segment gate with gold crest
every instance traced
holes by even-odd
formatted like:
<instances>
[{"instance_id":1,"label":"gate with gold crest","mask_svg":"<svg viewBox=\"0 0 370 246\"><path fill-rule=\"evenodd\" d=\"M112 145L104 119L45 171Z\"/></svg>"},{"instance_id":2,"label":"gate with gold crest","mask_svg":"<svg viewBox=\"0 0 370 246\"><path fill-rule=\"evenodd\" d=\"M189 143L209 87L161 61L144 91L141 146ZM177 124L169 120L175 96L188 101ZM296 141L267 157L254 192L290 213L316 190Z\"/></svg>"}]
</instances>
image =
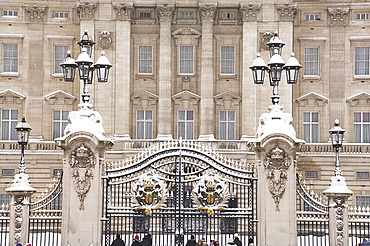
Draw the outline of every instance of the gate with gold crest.
<instances>
[{"instance_id":1,"label":"gate with gold crest","mask_svg":"<svg viewBox=\"0 0 370 246\"><path fill-rule=\"evenodd\" d=\"M196 240L203 239L208 243L212 240L216 240L222 245L226 245L227 241L237 233L244 246L255 241L256 221L255 195L257 186L257 180L254 176L253 165L226 158L212 149L191 141L179 141L162 142L145 150L137 156L132 158L106 164L106 174L103 178L104 200L102 245L109 246L118 233L126 245L131 245L134 238L138 236L140 240L151 240L153 246L163 246L184 245L193 234Z\"/></svg>"}]
</instances>

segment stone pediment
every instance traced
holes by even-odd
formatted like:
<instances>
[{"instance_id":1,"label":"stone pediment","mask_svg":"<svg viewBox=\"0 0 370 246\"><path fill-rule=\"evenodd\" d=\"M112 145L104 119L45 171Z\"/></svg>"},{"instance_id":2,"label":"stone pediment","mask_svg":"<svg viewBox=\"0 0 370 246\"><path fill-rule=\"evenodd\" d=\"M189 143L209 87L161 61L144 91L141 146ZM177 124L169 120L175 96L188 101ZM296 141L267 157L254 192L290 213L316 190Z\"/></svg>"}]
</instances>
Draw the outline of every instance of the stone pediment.
<instances>
[{"instance_id":1,"label":"stone pediment","mask_svg":"<svg viewBox=\"0 0 370 246\"><path fill-rule=\"evenodd\" d=\"M193 105L197 104L199 101L201 97L198 95L192 92L186 90L172 96L172 100L173 100L175 104L179 105L181 103L186 101L191 103Z\"/></svg>"},{"instance_id":2,"label":"stone pediment","mask_svg":"<svg viewBox=\"0 0 370 246\"><path fill-rule=\"evenodd\" d=\"M296 99L298 103L299 103L301 107L310 106L316 106L321 107L326 103L328 103L329 99L326 97L315 92L310 92Z\"/></svg>"},{"instance_id":3,"label":"stone pediment","mask_svg":"<svg viewBox=\"0 0 370 246\"><path fill-rule=\"evenodd\" d=\"M4 103L13 104L18 104L22 103L22 102L26 97L22 94L11 89L7 89L0 92L0 104L6 104Z\"/></svg>"},{"instance_id":4,"label":"stone pediment","mask_svg":"<svg viewBox=\"0 0 370 246\"><path fill-rule=\"evenodd\" d=\"M175 39L176 44L178 45L185 44L190 45L188 44L196 45L198 44L198 40L201 35L202 34L198 31L192 28L182 28L173 32L172 35Z\"/></svg>"},{"instance_id":5,"label":"stone pediment","mask_svg":"<svg viewBox=\"0 0 370 246\"><path fill-rule=\"evenodd\" d=\"M76 97L62 90L58 90L56 91L51 93L45 96L44 97L44 98L49 104L54 105L71 105L76 98Z\"/></svg>"},{"instance_id":6,"label":"stone pediment","mask_svg":"<svg viewBox=\"0 0 370 246\"><path fill-rule=\"evenodd\" d=\"M369 106L370 102L370 93L365 92L361 92L347 98L346 101L348 104L349 102L352 107L359 106Z\"/></svg>"},{"instance_id":7,"label":"stone pediment","mask_svg":"<svg viewBox=\"0 0 370 246\"><path fill-rule=\"evenodd\" d=\"M231 106L238 106L241 100L241 97L231 92L227 91L226 91L214 96L214 100L218 106L222 106L226 107L226 109L230 107Z\"/></svg>"},{"instance_id":8,"label":"stone pediment","mask_svg":"<svg viewBox=\"0 0 370 246\"><path fill-rule=\"evenodd\" d=\"M182 28L180 29L179 29L173 32L172 35L175 37L181 35L193 35L197 36L196 38L200 37L201 33L198 31L192 28Z\"/></svg>"},{"instance_id":9,"label":"stone pediment","mask_svg":"<svg viewBox=\"0 0 370 246\"><path fill-rule=\"evenodd\" d=\"M145 90L144 90L142 91L141 91L132 95L131 96L131 100L132 100L134 105L141 105L145 110L148 106L149 105L154 105L157 103L158 99L158 95L155 94Z\"/></svg>"}]
</instances>

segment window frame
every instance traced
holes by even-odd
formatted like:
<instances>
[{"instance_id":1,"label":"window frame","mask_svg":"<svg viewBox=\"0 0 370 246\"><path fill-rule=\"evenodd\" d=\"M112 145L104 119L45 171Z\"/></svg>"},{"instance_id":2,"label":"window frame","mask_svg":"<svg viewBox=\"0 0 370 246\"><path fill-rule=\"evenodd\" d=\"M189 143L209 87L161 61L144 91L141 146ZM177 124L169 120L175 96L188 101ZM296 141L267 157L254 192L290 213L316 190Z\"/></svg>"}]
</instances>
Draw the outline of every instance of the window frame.
<instances>
[{"instance_id":1,"label":"window frame","mask_svg":"<svg viewBox=\"0 0 370 246\"><path fill-rule=\"evenodd\" d=\"M7 18L18 18L19 16L19 12L18 10L10 9L6 9L1 11L1 16ZM13 14L13 15L10 15L6 14L5 16L4 12L12 12ZM15 15L14 15L15 12L17 14Z\"/></svg>"},{"instance_id":2,"label":"window frame","mask_svg":"<svg viewBox=\"0 0 370 246\"><path fill-rule=\"evenodd\" d=\"M218 116L219 122L218 121L219 127L219 140L236 140L236 120L237 116L236 114L236 110L219 110ZM226 132L226 136L225 139L222 139L221 136L221 123L225 123L226 127L225 134ZM229 132L229 123L234 123L233 135L232 138L234 139L230 139ZM221 112L225 112L226 114L226 120L221 120ZM229 113L232 112L234 113L234 120L229 120Z\"/></svg>"},{"instance_id":3,"label":"window frame","mask_svg":"<svg viewBox=\"0 0 370 246\"><path fill-rule=\"evenodd\" d=\"M303 111L302 116L302 134L303 138L307 143L319 143L320 141L320 112L318 111ZM317 125L317 141L315 142L313 140L313 125ZM308 142L305 138L305 125L309 125L309 140ZM317 113L317 118L318 118L317 122L313 122L312 119L313 118L312 115L313 113ZM305 121L305 116L304 118L305 113L309 113L310 119L309 121Z\"/></svg>"},{"instance_id":4,"label":"window frame","mask_svg":"<svg viewBox=\"0 0 370 246\"><path fill-rule=\"evenodd\" d=\"M59 137L63 137L64 135L64 131L66 127L68 124L68 116L70 112L69 110L59 109L53 109L52 112L52 139L58 138ZM59 128L58 130L59 136L56 136L54 135L55 131L55 123L59 123ZM59 114L59 120L54 119L55 114L58 110ZM65 119L63 119L63 112L68 112L67 114L67 118ZM64 124L64 128L63 126Z\"/></svg>"},{"instance_id":5,"label":"window frame","mask_svg":"<svg viewBox=\"0 0 370 246\"><path fill-rule=\"evenodd\" d=\"M3 64L2 69L3 73L6 73L19 74L19 45L18 43L10 42L3 42L2 45L2 62ZM17 49L16 50L17 55L15 59L13 56L6 57L5 54L6 49L5 48L6 45L16 45ZM16 71L6 71L5 67L6 65L5 59L12 59L9 61L16 60ZM11 65L9 66L12 67ZM11 68L9 69L12 70Z\"/></svg>"},{"instance_id":6,"label":"window frame","mask_svg":"<svg viewBox=\"0 0 370 246\"><path fill-rule=\"evenodd\" d=\"M194 75L195 59L194 61L195 55L195 50L194 45L188 45L180 44L178 50L178 58L179 56L178 63L178 67L179 75ZM192 59L182 59L181 56L181 48L183 47L192 47ZM182 61L191 61L192 66L191 69L192 71L188 73L189 72L182 72L181 67L182 69ZM190 55L190 52L189 53Z\"/></svg>"},{"instance_id":7,"label":"window frame","mask_svg":"<svg viewBox=\"0 0 370 246\"><path fill-rule=\"evenodd\" d=\"M363 121L364 117L364 113L369 114L368 118L369 117L370 118L370 109L368 112L360 111L354 111L353 117L354 115L353 122L353 126L354 124L353 131L353 139L354 143L370 143L370 138L369 136L368 142L364 142L364 135L367 135L365 134L364 133L364 125L368 126L370 130L370 119L368 123ZM360 127L361 132L360 133L360 140L359 142L357 138L356 140L356 136L355 131L356 133L355 127L357 125L361 126ZM359 113L361 115L360 120L359 122L356 122L355 115Z\"/></svg>"},{"instance_id":8,"label":"window frame","mask_svg":"<svg viewBox=\"0 0 370 246\"><path fill-rule=\"evenodd\" d=\"M370 179L370 173L367 171L356 171L356 180L360 181L365 180L365 181ZM366 172L367 176L368 177L362 178L364 177L359 177L358 173L359 174L365 174Z\"/></svg>"},{"instance_id":9,"label":"window frame","mask_svg":"<svg viewBox=\"0 0 370 246\"><path fill-rule=\"evenodd\" d=\"M354 49L354 76L370 76L370 46L355 46ZM368 59L366 60L357 60L357 55L356 50L359 48L363 48L367 49L367 53ZM366 62L368 63L367 68L365 67L365 71L367 69L367 73L359 74L357 74L357 64L361 62Z\"/></svg>"},{"instance_id":10,"label":"window frame","mask_svg":"<svg viewBox=\"0 0 370 246\"><path fill-rule=\"evenodd\" d=\"M177 136L178 138L183 137L184 140L192 140L194 139L194 135L195 117L195 111L191 109L181 109L177 110ZM182 135L180 133L180 123L184 123L185 124L184 131L184 136L180 136ZM185 117L184 121L180 119L180 111L184 111ZM189 137L188 126L191 122L192 126L191 131L191 137ZM187 119L188 115L188 112L192 112L192 120Z\"/></svg>"},{"instance_id":11,"label":"window frame","mask_svg":"<svg viewBox=\"0 0 370 246\"><path fill-rule=\"evenodd\" d=\"M359 21L369 20L370 18L370 13L355 13L355 20L361 20ZM363 14L365 18L362 18ZM359 16L360 16L360 18L356 18Z\"/></svg>"},{"instance_id":12,"label":"window frame","mask_svg":"<svg viewBox=\"0 0 370 246\"><path fill-rule=\"evenodd\" d=\"M54 66L53 73L55 75L63 75L63 71L59 64L63 62L67 54L67 52L69 49L69 45L58 44L54 44L53 47L53 62ZM63 57L57 61L57 55L56 48L58 47L67 47L66 51ZM59 70L60 68L60 72L56 71L57 66ZM57 63L58 61L58 65Z\"/></svg>"},{"instance_id":13,"label":"window frame","mask_svg":"<svg viewBox=\"0 0 370 246\"><path fill-rule=\"evenodd\" d=\"M138 54L137 52L138 56L138 68L137 66L138 71L138 75L153 75L153 45L138 45ZM141 63L140 54L140 47L151 47L151 58L150 60L151 64L150 69L151 67L151 72L149 73L140 72L140 61ZM146 59L145 61L147 61Z\"/></svg>"},{"instance_id":14,"label":"window frame","mask_svg":"<svg viewBox=\"0 0 370 246\"><path fill-rule=\"evenodd\" d=\"M4 141L17 141L18 138L17 135L15 128L18 123L19 114L19 110L17 109L7 109L3 108L2 110L1 108L1 114L0 118L1 122L1 140ZM9 129L8 130L8 134L7 132L8 138L6 139L4 139L4 135L3 128L4 121L8 122ZM8 110L9 112L9 118L7 119L3 119L3 115L5 110ZM12 113L13 111L17 111L17 117L16 119L12 119ZM14 128L13 135L13 139L12 136L12 130L11 132L12 127L12 122L13 124Z\"/></svg>"},{"instance_id":15,"label":"window frame","mask_svg":"<svg viewBox=\"0 0 370 246\"><path fill-rule=\"evenodd\" d=\"M13 168L5 168L1 169L1 176L4 177L14 177L15 173L15 169ZM12 174L8 174L10 175L4 173L5 170L5 172L8 171L12 171Z\"/></svg>"},{"instance_id":16,"label":"window frame","mask_svg":"<svg viewBox=\"0 0 370 246\"><path fill-rule=\"evenodd\" d=\"M220 75L223 76L233 76L235 75L236 65L236 46L234 45L221 45L220 48ZM222 56L222 48L224 47L233 47L233 58L232 63L233 61L232 71L233 69L232 73L223 73L222 71L223 69L222 64L223 66L223 61L228 61L232 59L223 59Z\"/></svg>"},{"instance_id":17,"label":"window frame","mask_svg":"<svg viewBox=\"0 0 370 246\"><path fill-rule=\"evenodd\" d=\"M303 15L305 16L304 20L307 21L320 21L321 19L321 18L320 14L307 14ZM315 19L310 18L312 17ZM308 20L307 18L308 16Z\"/></svg>"},{"instance_id":18,"label":"window frame","mask_svg":"<svg viewBox=\"0 0 370 246\"><path fill-rule=\"evenodd\" d=\"M319 172L316 170L306 170L305 169L304 174L305 179L310 179L314 180L315 178L315 180L319 179ZM315 177L311 177L308 175L306 174L309 173L315 173L316 175Z\"/></svg>"},{"instance_id":19,"label":"window frame","mask_svg":"<svg viewBox=\"0 0 370 246\"><path fill-rule=\"evenodd\" d=\"M53 19L69 19L70 17L70 13L67 11L64 12L60 11L54 11L53 14ZM63 14L63 17L58 16L58 17L55 16L56 14L61 15L59 14ZM65 15L66 14L69 16L65 17Z\"/></svg>"},{"instance_id":20,"label":"window frame","mask_svg":"<svg viewBox=\"0 0 370 246\"><path fill-rule=\"evenodd\" d=\"M320 47L304 47L303 52L304 56L303 71L303 75L306 76L320 76ZM309 61L305 59L309 56L306 53L306 49L316 49L317 51L317 61ZM318 72L315 74L306 74L306 71L311 71L307 69L306 68L306 63L315 64L316 64L315 70Z\"/></svg>"},{"instance_id":21,"label":"window frame","mask_svg":"<svg viewBox=\"0 0 370 246\"><path fill-rule=\"evenodd\" d=\"M136 132L136 139L144 140L149 139L153 139L153 127L154 123L153 118L153 110L149 109L137 109L136 112ZM138 138L139 129L138 124L139 123L144 123L143 126L143 138ZM151 138L148 138L150 137L146 135L148 134L146 131L146 123L151 123L151 134L150 132ZM144 114L143 120L139 120L138 117L138 112L143 110ZM148 111L151 111L151 119L149 120L146 119L146 115Z\"/></svg>"}]
</instances>

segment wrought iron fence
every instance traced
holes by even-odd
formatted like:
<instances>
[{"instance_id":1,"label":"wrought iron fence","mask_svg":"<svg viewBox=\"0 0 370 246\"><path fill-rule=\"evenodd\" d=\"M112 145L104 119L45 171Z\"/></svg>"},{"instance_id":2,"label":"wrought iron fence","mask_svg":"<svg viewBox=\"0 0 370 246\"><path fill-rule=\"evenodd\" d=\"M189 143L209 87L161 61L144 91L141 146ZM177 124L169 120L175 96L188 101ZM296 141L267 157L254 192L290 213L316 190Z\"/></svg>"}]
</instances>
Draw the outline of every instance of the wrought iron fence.
<instances>
[{"instance_id":1,"label":"wrought iron fence","mask_svg":"<svg viewBox=\"0 0 370 246\"><path fill-rule=\"evenodd\" d=\"M350 207L349 210L349 245L358 245L358 244L363 242L364 238L365 239L369 240L370 236L370 208L368 207Z\"/></svg>"},{"instance_id":2,"label":"wrought iron fence","mask_svg":"<svg viewBox=\"0 0 370 246\"><path fill-rule=\"evenodd\" d=\"M10 221L9 206L4 204L2 204L0 211L0 245L9 245L9 225Z\"/></svg>"}]
</instances>

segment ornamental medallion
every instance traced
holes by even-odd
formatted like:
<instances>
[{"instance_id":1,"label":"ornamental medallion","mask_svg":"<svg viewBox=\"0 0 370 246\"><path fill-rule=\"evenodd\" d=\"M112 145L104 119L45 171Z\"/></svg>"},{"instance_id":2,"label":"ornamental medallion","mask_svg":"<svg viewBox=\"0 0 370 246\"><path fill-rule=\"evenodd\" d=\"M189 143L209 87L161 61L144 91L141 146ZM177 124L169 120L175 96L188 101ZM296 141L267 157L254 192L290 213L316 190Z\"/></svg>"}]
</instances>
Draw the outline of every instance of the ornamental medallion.
<instances>
[{"instance_id":1,"label":"ornamental medallion","mask_svg":"<svg viewBox=\"0 0 370 246\"><path fill-rule=\"evenodd\" d=\"M140 177L137 182L133 184L131 195L132 201L133 202L132 207L135 209L144 209L147 215L151 215L153 209L161 209L167 206L166 205L165 202L168 196L167 186L164 181L160 180L159 177L151 172L148 172Z\"/></svg>"},{"instance_id":2,"label":"ornamental medallion","mask_svg":"<svg viewBox=\"0 0 370 246\"><path fill-rule=\"evenodd\" d=\"M202 210L207 210L208 216L213 216L215 210L219 210L223 209L227 207L227 202L230 196L228 189L227 184L218 177L214 173L210 172L201 178L195 185L192 193L193 199L193 203L195 204L195 208Z\"/></svg>"}]
</instances>

